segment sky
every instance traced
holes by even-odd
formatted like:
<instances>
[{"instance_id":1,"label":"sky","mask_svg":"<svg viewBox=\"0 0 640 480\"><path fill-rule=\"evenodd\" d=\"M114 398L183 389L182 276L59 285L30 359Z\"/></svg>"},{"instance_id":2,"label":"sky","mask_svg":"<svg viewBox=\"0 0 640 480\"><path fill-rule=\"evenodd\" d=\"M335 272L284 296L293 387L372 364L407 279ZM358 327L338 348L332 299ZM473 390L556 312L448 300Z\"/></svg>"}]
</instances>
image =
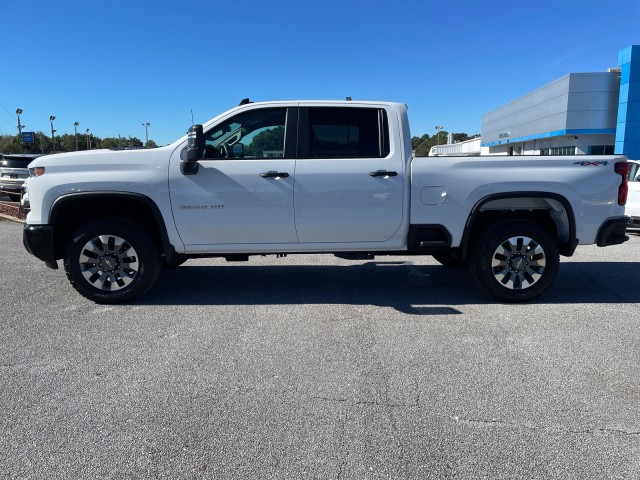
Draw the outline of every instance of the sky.
<instances>
[{"instance_id":1,"label":"sky","mask_svg":"<svg viewBox=\"0 0 640 480\"><path fill-rule=\"evenodd\" d=\"M640 42L640 0L514 0L509 1L347 0L244 0L235 2L210 0L29 0L1 0L0 5L0 49L3 69L0 75L0 134L18 134L16 109L22 109L23 130L50 132L49 116L54 115L57 134L74 133L73 123L99 137L145 137L144 123L149 123L149 138L159 145L171 143L185 134L193 119L200 124L231 108L247 97L254 101L287 100L383 100L407 103L412 136L433 135L438 124L447 132L480 134L482 115L570 73L604 71L617 65L618 51Z\"/></svg>"}]
</instances>

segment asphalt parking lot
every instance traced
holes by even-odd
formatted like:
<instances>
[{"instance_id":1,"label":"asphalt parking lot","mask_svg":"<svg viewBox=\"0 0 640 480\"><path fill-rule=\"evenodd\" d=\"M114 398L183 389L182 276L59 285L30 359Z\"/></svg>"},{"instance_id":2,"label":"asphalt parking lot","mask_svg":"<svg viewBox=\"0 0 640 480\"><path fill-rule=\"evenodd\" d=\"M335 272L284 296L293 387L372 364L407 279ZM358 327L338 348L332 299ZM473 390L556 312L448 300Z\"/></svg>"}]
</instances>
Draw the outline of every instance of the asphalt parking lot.
<instances>
[{"instance_id":1,"label":"asphalt parking lot","mask_svg":"<svg viewBox=\"0 0 640 480\"><path fill-rule=\"evenodd\" d=\"M522 305L497 304L473 285L465 271L442 267L429 257L379 257L374 260L351 262L329 256L255 257L247 263L227 263L222 260L192 260L177 269L163 272L157 287L139 302L122 306L101 306L88 302L71 289L62 270L50 270L23 250L20 223L0 219L0 294L3 316L0 326L0 477L24 479L119 478L452 479L629 479L640 478L640 235L634 234L625 245L604 248L580 247L575 257L562 259L559 276L551 291L534 303Z\"/></svg>"}]
</instances>

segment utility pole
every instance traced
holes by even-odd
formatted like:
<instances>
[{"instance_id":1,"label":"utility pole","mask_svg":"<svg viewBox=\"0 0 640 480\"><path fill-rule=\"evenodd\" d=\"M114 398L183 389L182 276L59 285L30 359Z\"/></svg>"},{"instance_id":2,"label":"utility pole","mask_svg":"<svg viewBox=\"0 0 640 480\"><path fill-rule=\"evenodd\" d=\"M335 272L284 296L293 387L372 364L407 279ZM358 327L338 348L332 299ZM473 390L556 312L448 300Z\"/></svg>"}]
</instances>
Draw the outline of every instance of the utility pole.
<instances>
[{"instance_id":1,"label":"utility pole","mask_svg":"<svg viewBox=\"0 0 640 480\"><path fill-rule=\"evenodd\" d=\"M442 126L435 126L437 138L437 145L439 146L440 131L442 131L444 127Z\"/></svg>"},{"instance_id":2,"label":"utility pole","mask_svg":"<svg viewBox=\"0 0 640 480\"><path fill-rule=\"evenodd\" d=\"M79 124L80 123L76 121L75 123L74 121L75 139L76 147L76 151L80 150L79 149L78 144L78 135L77 128Z\"/></svg>"},{"instance_id":3,"label":"utility pole","mask_svg":"<svg viewBox=\"0 0 640 480\"><path fill-rule=\"evenodd\" d=\"M55 134L56 130L54 129L53 122L56 118L54 115L50 116L51 130L52 139L53 149L53 153L56 153L55 140Z\"/></svg>"},{"instance_id":4,"label":"utility pole","mask_svg":"<svg viewBox=\"0 0 640 480\"><path fill-rule=\"evenodd\" d=\"M16 111L18 123L17 127L18 127L19 134L20 138L20 141L22 141L22 128L25 126L21 124L21 121L20 116L23 112L23 110L19 108Z\"/></svg>"},{"instance_id":5,"label":"utility pole","mask_svg":"<svg viewBox=\"0 0 640 480\"><path fill-rule=\"evenodd\" d=\"M146 141L144 146L145 146L146 149L148 146L148 128L151 124L148 122L144 123L141 124L145 127L145 129Z\"/></svg>"}]
</instances>

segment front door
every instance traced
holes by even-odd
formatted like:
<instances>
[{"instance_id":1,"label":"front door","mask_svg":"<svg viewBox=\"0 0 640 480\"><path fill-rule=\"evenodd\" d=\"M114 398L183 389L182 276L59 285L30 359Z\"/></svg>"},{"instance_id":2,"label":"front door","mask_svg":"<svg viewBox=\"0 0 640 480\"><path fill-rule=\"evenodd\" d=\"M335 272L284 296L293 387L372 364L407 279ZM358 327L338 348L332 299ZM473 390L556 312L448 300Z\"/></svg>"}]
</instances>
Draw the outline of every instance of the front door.
<instances>
[{"instance_id":1,"label":"front door","mask_svg":"<svg viewBox=\"0 0 640 480\"><path fill-rule=\"evenodd\" d=\"M180 159L173 159L170 180L171 202L177 229L188 252L207 251L206 246L227 244L231 246L255 244L277 244L298 243L295 227L293 195L295 160L285 156L285 131L287 127L287 108L249 108L205 131L205 150L196 175L181 175L179 169Z\"/></svg>"}]
</instances>

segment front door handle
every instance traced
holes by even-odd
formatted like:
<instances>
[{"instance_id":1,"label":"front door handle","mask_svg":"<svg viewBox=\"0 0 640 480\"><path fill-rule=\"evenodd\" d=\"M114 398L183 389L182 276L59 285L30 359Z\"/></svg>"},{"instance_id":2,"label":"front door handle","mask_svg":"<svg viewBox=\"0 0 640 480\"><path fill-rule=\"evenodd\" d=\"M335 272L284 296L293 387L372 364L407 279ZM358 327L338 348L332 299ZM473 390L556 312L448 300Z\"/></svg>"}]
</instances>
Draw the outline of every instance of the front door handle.
<instances>
[{"instance_id":1,"label":"front door handle","mask_svg":"<svg viewBox=\"0 0 640 480\"><path fill-rule=\"evenodd\" d=\"M376 170L378 171L369 172L369 175L373 177L389 177L398 176L397 172L393 171L381 170Z\"/></svg>"},{"instance_id":2,"label":"front door handle","mask_svg":"<svg viewBox=\"0 0 640 480\"><path fill-rule=\"evenodd\" d=\"M259 175L263 178L284 178L289 177L289 174L285 172L271 171L267 171L269 172L264 172Z\"/></svg>"}]
</instances>

